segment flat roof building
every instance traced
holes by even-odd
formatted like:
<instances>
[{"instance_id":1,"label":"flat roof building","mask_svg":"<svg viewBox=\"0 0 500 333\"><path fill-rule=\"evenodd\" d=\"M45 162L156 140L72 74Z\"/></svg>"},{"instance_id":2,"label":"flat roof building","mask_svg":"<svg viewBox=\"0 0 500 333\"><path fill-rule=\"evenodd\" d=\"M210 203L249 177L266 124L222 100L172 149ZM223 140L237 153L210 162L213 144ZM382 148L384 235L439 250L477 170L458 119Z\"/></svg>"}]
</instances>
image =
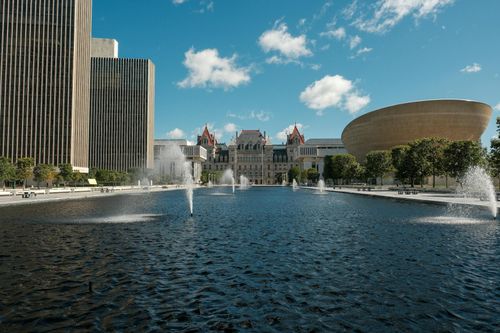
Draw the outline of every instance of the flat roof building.
<instances>
[{"instance_id":1,"label":"flat roof building","mask_svg":"<svg viewBox=\"0 0 500 333\"><path fill-rule=\"evenodd\" d=\"M118 41L114 39L100 38L92 38L91 47L91 56L98 58L118 58Z\"/></svg>"},{"instance_id":2,"label":"flat roof building","mask_svg":"<svg viewBox=\"0 0 500 333\"><path fill-rule=\"evenodd\" d=\"M134 168L149 169L154 168L153 148L155 81L155 66L150 60L140 59L124 59L109 57L100 58L92 58L91 67L91 105L90 128L90 164L92 168L126 171Z\"/></svg>"},{"instance_id":3,"label":"flat roof building","mask_svg":"<svg viewBox=\"0 0 500 333\"><path fill-rule=\"evenodd\" d=\"M88 172L88 153L91 34L92 0L70 0L64 1L54 0L38 1L2 0L0 10L0 142L0 156L10 157L14 163L20 157L33 157L36 164L43 163L57 165L70 162L76 170Z\"/></svg>"}]
</instances>

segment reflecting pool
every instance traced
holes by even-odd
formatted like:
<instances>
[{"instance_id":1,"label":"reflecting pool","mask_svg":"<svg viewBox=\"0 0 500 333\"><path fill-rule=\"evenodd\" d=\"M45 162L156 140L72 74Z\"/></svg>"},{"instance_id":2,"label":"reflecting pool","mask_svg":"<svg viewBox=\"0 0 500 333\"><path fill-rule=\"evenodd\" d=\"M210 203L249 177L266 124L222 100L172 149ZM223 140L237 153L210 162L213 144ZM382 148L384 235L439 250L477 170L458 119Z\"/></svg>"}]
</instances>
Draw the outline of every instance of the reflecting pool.
<instances>
[{"instance_id":1,"label":"reflecting pool","mask_svg":"<svg viewBox=\"0 0 500 333\"><path fill-rule=\"evenodd\" d=\"M294 191L287 187L253 188L233 194L230 188L197 189L194 196L194 217L190 218L184 192L164 192L135 195L121 195L102 198L5 208L0 209L0 331L90 330L95 331L264 331L268 332L360 330L369 332L408 331L498 331L500 302L500 230L498 222L490 220L488 211L477 210L458 218L446 207L331 193L317 195L312 191Z\"/></svg>"}]
</instances>

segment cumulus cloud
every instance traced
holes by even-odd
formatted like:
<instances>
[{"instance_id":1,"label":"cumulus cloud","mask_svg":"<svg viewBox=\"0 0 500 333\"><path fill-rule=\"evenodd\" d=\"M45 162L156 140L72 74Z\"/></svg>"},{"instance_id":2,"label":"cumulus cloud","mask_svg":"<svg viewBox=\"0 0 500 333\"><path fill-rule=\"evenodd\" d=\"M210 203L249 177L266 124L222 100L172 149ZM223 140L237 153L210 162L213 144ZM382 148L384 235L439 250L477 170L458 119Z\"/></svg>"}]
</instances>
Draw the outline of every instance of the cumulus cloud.
<instances>
[{"instance_id":1,"label":"cumulus cloud","mask_svg":"<svg viewBox=\"0 0 500 333\"><path fill-rule=\"evenodd\" d=\"M295 124L292 124L282 130L275 135L276 139L277 139L282 142L285 142L288 134L292 133L294 126L297 126L298 130L302 132L303 128L304 128L303 124L299 123Z\"/></svg>"},{"instance_id":2,"label":"cumulus cloud","mask_svg":"<svg viewBox=\"0 0 500 333\"><path fill-rule=\"evenodd\" d=\"M320 33L320 36L324 37L333 38L339 40L341 40L345 38L346 37L346 33L345 29L346 28L340 27L336 29L331 29Z\"/></svg>"},{"instance_id":3,"label":"cumulus cloud","mask_svg":"<svg viewBox=\"0 0 500 333\"><path fill-rule=\"evenodd\" d=\"M356 88L354 83L338 74L333 76L327 75L321 79L312 83L300 94L300 99L308 108L315 110L318 115L322 115L325 109L331 107L337 107L346 110L351 113L356 113L364 107L369 104L371 98L367 95L363 96Z\"/></svg>"},{"instance_id":4,"label":"cumulus cloud","mask_svg":"<svg viewBox=\"0 0 500 333\"><path fill-rule=\"evenodd\" d=\"M481 71L482 69L481 65L477 63L473 63L472 65L468 65L460 70L461 72L466 73L475 73Z\"/></svg>"},{"instance_id":5,"label":"cumulus cloud","mask_svg":"<svg viewBox=\"0 0 500 333\"><path fill-rule=\"evenodd\" d=\"M244 114L239 114L228 112L227 116L231 118L236 118L242 120L251 120L255 119L264 122L266 122L270 120L272 116L272 113L263 111L263 110L258 111L254 111L252 110L251 112Z\"/></svg>"},{"instance_id":6,"label":"cumulus cloud","mask_svg":"<svg viewBox=\"0 0 500 333\"><path fill-rule=\"evenodd\" d=\"M307 39L305 35L302 35L294 37L288 31L288 26L284 23L280 23L272 29L265 31L259 38L258 42L263 51L267 53L272 52L278 52L278 55L273 56L266 61L269 63L280 63L297 62L301 57L310 56L313 54L307 47Z\"/></svg>"},{"instance_id":7,"label":"cumulus cloud","mask_svg":"<svg viewBox=\"0 0 500 333\"><path fill-rule=\"evenodd\" d=\"M226 123L224 127L224 131L228 133L233 133L237 131L238 130L238 126L236 124L232 123Z\"/></svg>"},{"instance_id":8,"label":"cumulus cloud","mask_svg":"<svg viewBox=\"0 0 500 333\"><path fill-rule=\"evenodd\" d=\"M176 128L168 132L167 133L167 137L171 139L181 139L185 137L185 135L184 131L178 128Z\"/></svg>"},{"instance_id":9,"label":"cumulus cloud","mask_svg":"<svg viewBox=\"0 0 500 333\"><path fill-rule=\"evenodd\" d=\"M178 82L178 87L185 88L201 87L230 89L249 82L250 81L249 68L239 67L235 64L236 58L236 54L229 58L220 57L217 49L207 49L197 52L192 48L185 53L185 59L183 63L189 72L188 76L180 82Z\"/></svg>"},{"instance_id":10,"label":"cumulus cloud","mask_svg":"<svg viewBox=\"0 0 500 333\"><path fill-rule=\"evenodd\" d=\"M496 111L500 111L500 101L494 108Z\"/></svg>"},{"instance_id":11,"label":"cumulus cloud","mask_svg":"<svg viewBox=\"0 0 500 333\"><path fill-rule=\"evenodd\" d=\"M344 107L350 114L354 114L361 110L363 108L370 103L370 97L368 96L361 96L355 93L351 94L349 94L346 99Z\"/></svg>"},{"instance_id":12,"label":"cumulus cloud","mask_svg":"<svg viewBox=\"0 0 500 333\"><path fill-rule=\"evenodd\" d=\"M354 49L355 48L361 43L362 39L357 35L350 38L349 45L350 49Z\"/></svg>"},{"instance_id":13,"label":"cumulus cloud","mask_svg":"<svg viewBox=\"0 0 500 333\"><path fill-rule=\"evenodd\" d=\"M178 4L182 4L188 1L189 0L172 0L172 3L177 5Z\"/></svg>"},{"instance_id":14,"label":"cumulus cloud","mask_svg":"<svg viewBox=\"0 0 500 333\"><path fill-rule=\"evenodd\" d=\"M345 11L346 16L353 17L358 13L361 13L359 17L354 20L353 24L360 30L372 33L383 33L388 31L410 14L417 20L430 16L435 16L445 7L453 4L455 0L379 0L372 6L362 6L356 1L348 7ZM362 13L372 10L373 7L373 11L368 17Z\"/></svg>"}]
</instances>

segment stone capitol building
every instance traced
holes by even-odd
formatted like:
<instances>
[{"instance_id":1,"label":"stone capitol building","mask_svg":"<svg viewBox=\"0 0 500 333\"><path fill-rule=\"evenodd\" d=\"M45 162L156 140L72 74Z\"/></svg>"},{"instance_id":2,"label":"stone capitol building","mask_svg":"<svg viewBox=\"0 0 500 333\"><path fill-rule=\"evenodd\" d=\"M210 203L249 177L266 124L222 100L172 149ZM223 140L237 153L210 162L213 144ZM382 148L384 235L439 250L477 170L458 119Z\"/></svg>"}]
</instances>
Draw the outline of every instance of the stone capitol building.
<instances>
[{"instance_id":1,"label":"stone capitol building","mask_svg":"<svg viewBox=\"0 0 500 333\"><path fill-rule=\"evenodd\" d=\"M312 139L305 141L304 136L295 125L291 133L287 134L286 142L282 144L272 144L267 136L259 130L244 130L237 132L235 137L229 145L218 143L213 133L205 126L203 133L197 137L197 146L203 147L207 152L206 160L201 162L201 170L210 173L222 172L228 169L232 169L237 182L242 175L248 178L252 184L278 184L284 181L289 182L288 172L293 166L303 170L315 167L322 176L324 156L346 153L343 143L340 139Z\"/></svg>"}]
</instances>

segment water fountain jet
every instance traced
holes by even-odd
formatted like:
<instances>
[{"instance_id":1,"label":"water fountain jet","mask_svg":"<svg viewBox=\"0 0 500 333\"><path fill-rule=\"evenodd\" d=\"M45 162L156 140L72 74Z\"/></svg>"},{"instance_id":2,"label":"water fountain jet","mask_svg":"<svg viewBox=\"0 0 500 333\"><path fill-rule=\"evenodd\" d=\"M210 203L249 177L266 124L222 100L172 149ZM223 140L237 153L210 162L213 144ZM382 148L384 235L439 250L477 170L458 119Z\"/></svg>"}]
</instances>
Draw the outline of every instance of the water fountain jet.
<instances>
[{"instance_id":1,"label":"water fountain jet","mask_svg":"<svg viewBox=\"0 0 500 333\"><path fill-rule=\"evenodd\" d=\"M243 190L247 190L249 187L249 181L247 177L243 175L241 175L240 178L240 189Z\"/></svg>"},{"instance_id":2,"label":"water fountain jet","mask_svg":"<svg viewBox=\"0 0 500 333\"><path fill-rule=\"evenodd\" d=\"M232 169L228 169L226 170L225 170L221 179L221 180L223 184L228 184L232 186L232 192L234 195L235 191L235 185L234 174Z\"/></svg>"},{"instance_id":3,"label":"water fountain jet","mask_svg":"<svg viewBox=\"0 0 500 333\"><path fill-rule=\"evenodd\" d=\"M462 179L461 186L457 190L457 195L467 198L479 198L480 200L488 202L488 208L495 220L497 216L497 201L495 189L491 178L485 169L479 166L474 166L469 168Z\"/></svg>"},{"instance_id":4,"label":"water fountain jet","mask_svg":"<svg viewBox=\"0 0 500 333\"><path fill-rule=\"evenodd\" d=\"M317 186L318 184L318 189L320 193L324 193L325 189L325 183L323 179L321 179L320 181L319 179Z\"/></svg>"}]
</instances>

